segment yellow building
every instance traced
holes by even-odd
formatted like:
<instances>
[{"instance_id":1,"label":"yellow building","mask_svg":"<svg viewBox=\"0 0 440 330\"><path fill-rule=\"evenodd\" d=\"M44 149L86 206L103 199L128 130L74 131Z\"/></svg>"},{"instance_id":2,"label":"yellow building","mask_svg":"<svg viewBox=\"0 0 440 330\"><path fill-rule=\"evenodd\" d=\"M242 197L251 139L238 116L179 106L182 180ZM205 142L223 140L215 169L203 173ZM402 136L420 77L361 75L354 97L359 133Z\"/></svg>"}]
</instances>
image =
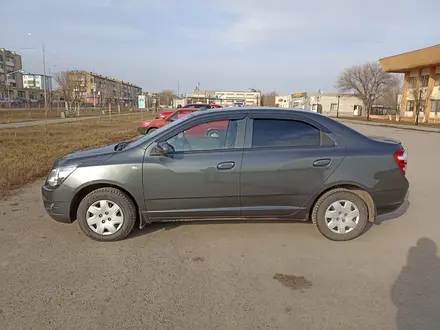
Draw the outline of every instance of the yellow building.
<instances>
[{"instance_id":1,"label":"yellow building","mask_svg":"<svg viewBox=\"0 0 440 330\"><path fill-rule=\"evenodd\" d=\"M385 72L400 73L404 73L404 82L402 98L400 110L402 116L407 116L411 117L416 115L416 100L420 99L420 108L421 106L420 116L426 120L440 116L440 44L434 46L380 59L381 66ZM416 90L421 94L421 98L416 95Z\"/></svg>"}]
</instances>

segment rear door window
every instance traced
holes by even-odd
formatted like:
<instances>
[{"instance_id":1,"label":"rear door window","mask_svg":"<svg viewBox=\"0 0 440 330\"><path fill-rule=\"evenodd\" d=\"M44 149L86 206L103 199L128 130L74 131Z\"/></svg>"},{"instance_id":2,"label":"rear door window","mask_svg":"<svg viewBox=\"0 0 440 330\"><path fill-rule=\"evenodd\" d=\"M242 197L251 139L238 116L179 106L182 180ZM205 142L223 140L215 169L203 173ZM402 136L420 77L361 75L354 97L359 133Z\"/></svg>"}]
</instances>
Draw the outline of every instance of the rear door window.
<instances>
[{"instance_id":1,"label":"rear door window","mask_svg":"<svg viewBox=\"0 0 440 330\"><path fill-rule=\"evenodd\" d=\"M254 119L253 122L252 147L256 148L261 147L316 147L333 145L333 141L324 133L317 128L307 123L301 121L278 119Z\"/></svg>"}]
</instances>

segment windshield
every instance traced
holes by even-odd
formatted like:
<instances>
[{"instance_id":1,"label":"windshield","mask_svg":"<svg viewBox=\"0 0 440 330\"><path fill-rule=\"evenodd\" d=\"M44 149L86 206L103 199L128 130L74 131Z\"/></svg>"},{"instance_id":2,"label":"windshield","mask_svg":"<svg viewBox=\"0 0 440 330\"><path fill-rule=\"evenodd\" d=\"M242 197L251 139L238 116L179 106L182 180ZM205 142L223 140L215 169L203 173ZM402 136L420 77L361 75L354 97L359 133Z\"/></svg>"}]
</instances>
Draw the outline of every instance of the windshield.
<instances>
[{"instance_id":1,"label":"windshield","mask_svg":"<svg viewBox=\"0 0 440 330\"><path fill-rule=\"evenodd\" d=\"M130 141L129 142L130 147L134 147L139 146L143 144L147 141L155 138L160 134L165 131L172 128L182 122L190 118L195 115L195 113L191 113L191 114L186 115L173 121L169 124L161 127L149 134L145 135L141 135L135 138Z\"/></svg>"}]
</instances>

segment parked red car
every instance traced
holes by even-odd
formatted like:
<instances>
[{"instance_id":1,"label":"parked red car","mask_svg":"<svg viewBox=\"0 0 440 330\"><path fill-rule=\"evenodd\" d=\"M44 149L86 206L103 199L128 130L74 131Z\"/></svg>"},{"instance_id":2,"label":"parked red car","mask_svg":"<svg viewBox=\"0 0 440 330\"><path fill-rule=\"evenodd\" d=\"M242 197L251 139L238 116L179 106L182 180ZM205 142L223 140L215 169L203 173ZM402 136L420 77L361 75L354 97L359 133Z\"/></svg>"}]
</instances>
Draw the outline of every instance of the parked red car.
<instances>
[{"instance_id":1,"label":"parked red car","mask_svg":"<svg viewBox=\"0 0 440 330\"><path fill-rule=\"evenodd\" d=\"M220 138L227 129L228 121L218 121L210 123L200 124L195 126L185 131L185 137L203 137L205 136L213 138ZM172 122L177 119L181 118L194 112L199 110L197 109L182 108L182 109L177 110L165 119L156 119L152 121L145 121L140 123L138 130L141 134L148 134L153 132L157 129L166 125Z\"/></svg>"},{"instance_id":2,"label":"parked red car","mask_svg":"<svg viewBox=\"0 0 440 330\"><path fill-rule=\"evenodd\" d=\"M157 129L166 125L170 123L175 120L190 114L191 113L197 111L197 109L190 109L183 108L178 110L171 112L169 116L162 118L155 119L151 121L147 121L141 122L138 128L138 131L142 134L147 134L151 133Z\"/></svg>"},{"instance_id":3,"label":"parked red car","mask_svg":"<svg viewBox=\"0 0 440 330\"><path fill-rule=\"evenodd\" d=\"M203 104L199 103L201 104L189 104L179 109L190 109L188 108L200 110L203 108L206 109L217 108L221 108L222 106L214 104ZM175 110L168 110L157 114L155 117L155 119L164 119L173 114Z\"/></svg>"},{"instance_id":4,"label":"parked red car","mask_svg":"<svg viewBox=\"0 0 440 330\"><path fill-rule=\"evenodd\" d=\"M174 113L174 110L167 110L169 111L164 111L160 113L156 114L155 119L164 119L168 117L169 116Z\"/></svg>"},{"instance_id":5,"label":"parked red car","mask_svg":"<svg viewBox=\"0 0 440 330\"><path fill-rule=\"evenodd\" d=\"M181 108L193 108L197 109L204 108L208 109L213 108L222 108L222 106L214 104L207 104L198 103L194 104L190 104L186 105L183 107Z\"/></svg>"}]
</instances>

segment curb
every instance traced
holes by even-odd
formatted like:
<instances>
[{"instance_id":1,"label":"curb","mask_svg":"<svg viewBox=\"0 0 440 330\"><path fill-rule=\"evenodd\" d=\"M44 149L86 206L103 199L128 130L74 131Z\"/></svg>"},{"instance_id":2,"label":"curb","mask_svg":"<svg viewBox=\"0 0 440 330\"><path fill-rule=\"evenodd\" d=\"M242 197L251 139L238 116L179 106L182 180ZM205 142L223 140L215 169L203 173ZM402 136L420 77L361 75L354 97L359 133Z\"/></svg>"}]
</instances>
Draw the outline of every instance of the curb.
<instances>
[{"instance_id":1,"label":"curb","mask_svg":"<svg viewBox=\"0 0 440 330\"><path fill-rule=\"evenodd\" d=\"M436 133L440 133L440 128L418 127L414 127L407 125L402 125L390 124L371 122L363 122L354 120L344 119L339 119L333 118L335 119L341 121L339 122L343 122L361 125L372 126L386 127L399 129L406 130L416 131L421 132Z\"/></svg>"}]
</instances>

